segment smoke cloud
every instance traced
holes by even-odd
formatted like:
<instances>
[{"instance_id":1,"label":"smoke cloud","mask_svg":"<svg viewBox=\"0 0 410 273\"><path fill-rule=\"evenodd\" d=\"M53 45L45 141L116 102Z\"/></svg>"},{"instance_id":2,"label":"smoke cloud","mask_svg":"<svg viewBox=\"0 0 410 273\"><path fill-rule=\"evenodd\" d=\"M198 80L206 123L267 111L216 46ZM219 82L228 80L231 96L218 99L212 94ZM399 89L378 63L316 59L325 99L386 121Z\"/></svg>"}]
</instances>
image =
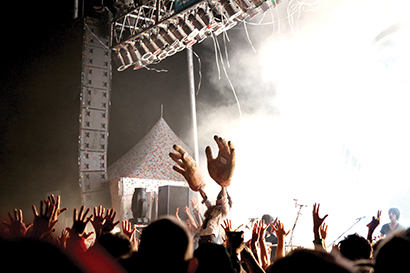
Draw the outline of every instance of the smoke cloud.
<instances>
[{"instance_id":1,"label":"smoke cloud","mask_svg":"<svg viewBox=\"0 0 410 273\"><path fill-rule=\"evenodd\" d=\"M217 151L211 136L218 134L233 141L237 148L237 167L234 181L230 190L234 203L234 223L238 226L248 218L261 217L265 212L284 220L286 229L292 228L297 214L294 199L309 206L303 209L294 236L294 244L309 245L312 239L310 210L314 202L322 203L321 214L329 213L329 240L335 239L362 216L368 217L349 231L366 235L366 224L379 209L384 211L382 222L388 222L387 210L394 205L402 211L402 224L410 226L410 209L404 198L409 192L407 167L410 163L408 155L410 151L408 122L410 117L408 72L410 36L405 12L410 5L405 1L304 1L302 5L288 0L245 25L241 24L228 32L228 37L218 36L220 52L215 54L215 40L209 39L203 43L206 49L200 57L210 67L208 73L210 88L218 91L212 98L202 90L197 99L201 152L207 144ZM380 34L389 27L402 22L401 28L393 33ZM209 181L209 189L217 193L218 189ZM240 110L233 93L239 98ZM206 160L202 158L201 164L206 167Z\"/></svg>"}]
</instances>

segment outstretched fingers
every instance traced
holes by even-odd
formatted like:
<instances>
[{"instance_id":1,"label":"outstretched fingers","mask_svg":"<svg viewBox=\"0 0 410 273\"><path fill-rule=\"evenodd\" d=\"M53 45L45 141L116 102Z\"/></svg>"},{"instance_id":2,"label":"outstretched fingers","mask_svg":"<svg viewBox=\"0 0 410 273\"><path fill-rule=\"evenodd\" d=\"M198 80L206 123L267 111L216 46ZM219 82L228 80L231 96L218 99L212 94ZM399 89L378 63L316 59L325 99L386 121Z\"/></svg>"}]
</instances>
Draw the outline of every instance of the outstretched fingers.
<instances>
[{"instance_id":1,"label":"outstretched fingers","mask_svg":"<svg viewBox=\"0 0 410 273\"><path fill-rule=\"evenodd\" d=\"M213 159L214 161L212 150L210 146L207 146L205 150L207 161L208 163L212 161Z\"/></svg>"}]
</instances>

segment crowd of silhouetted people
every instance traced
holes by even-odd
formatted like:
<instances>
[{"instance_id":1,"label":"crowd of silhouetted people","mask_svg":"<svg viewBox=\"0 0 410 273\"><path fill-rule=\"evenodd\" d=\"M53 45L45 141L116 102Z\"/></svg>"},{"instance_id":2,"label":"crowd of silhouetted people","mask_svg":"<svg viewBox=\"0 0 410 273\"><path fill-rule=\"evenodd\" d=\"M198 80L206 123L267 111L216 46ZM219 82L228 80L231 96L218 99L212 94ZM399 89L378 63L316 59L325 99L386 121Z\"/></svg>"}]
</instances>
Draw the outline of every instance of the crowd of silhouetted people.
<instances>
[{"instance_id":1,"label":"crowd of silhouetted people","mask_svg":"<svg viewBox=\"0 0 410 273\"><path fill-rule=\"evenodd\" d=\"M222 188L213 203L205 192L205 182L203 174L194 160L179 145L174 145L175 152L170 153L171 158L178 164L173 169L184 176L191 190L199 192L202 198L201 203L192 198L192 214L188 207L183 208L189 220L181 221L178 210L174 215L162 216L150 223L140 231L130 222L116 219L116 211L101 206L90 208L81 207L72 211L72 225L59 231L55 228L61 213L67 213L65 208L61 208L60 196L51 195L45 200L41 200L39 206L32 205L33 220L31 224L25 224L22 210L16 209L8 214L8 220L3 223L6 228L0 237L1 258L4 270L8 266L14 272L146 272L192 272L231 273L238 272L256 273L271 272L275 273L292 272L403 272L408 271L407 260L410 256L410 231L398 223L400 212L397 208L391 208L388 213L391 221L380 228L380 234L374 234L380 224L381 210L377 213L367 225L368 231L367 238L356 234L350 234L328 249L326 246L327 226L325 222L327 214L321 217L319 212L320 204L313 204L312 215L312 248L286 248L285 240L289 233L282 222L267 214L250 223L251 239L244 241L244 232L239 229L233 229L229 214L233 203L227 189L231 185L235 163L235 146L221 137L215 136L219 151L215 159L209 146L206 149L209 176ZM202 215L199 208L201 204L207 208Z\"/></svg>"}]
</instances>

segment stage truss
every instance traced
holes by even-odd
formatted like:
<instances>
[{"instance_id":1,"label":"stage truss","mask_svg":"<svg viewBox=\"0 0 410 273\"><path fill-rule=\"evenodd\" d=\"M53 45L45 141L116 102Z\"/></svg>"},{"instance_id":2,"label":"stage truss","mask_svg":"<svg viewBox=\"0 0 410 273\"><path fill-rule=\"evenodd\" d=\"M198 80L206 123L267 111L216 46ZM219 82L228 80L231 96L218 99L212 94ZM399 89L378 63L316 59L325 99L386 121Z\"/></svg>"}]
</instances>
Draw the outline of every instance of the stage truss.
<instances>
[{"instance_id":1,"label":"stage truss","mask_svg":"<svg viewBox=\"0 0 410 273\"><path fill-rule=\"evenodd\" d=\"M113 51L113 59L117 65L117 70L122 71L130 67L137 69L162 60L197 43L201 42L212 35L217 36L235 26L238 22L251 19L258 14L264 12L278 4L280 0L265 1L261 0L249 0L193 1L156 0L137 7L126 14L112 20L111 29L111 47Z\"/></svg>"}]
</instances>

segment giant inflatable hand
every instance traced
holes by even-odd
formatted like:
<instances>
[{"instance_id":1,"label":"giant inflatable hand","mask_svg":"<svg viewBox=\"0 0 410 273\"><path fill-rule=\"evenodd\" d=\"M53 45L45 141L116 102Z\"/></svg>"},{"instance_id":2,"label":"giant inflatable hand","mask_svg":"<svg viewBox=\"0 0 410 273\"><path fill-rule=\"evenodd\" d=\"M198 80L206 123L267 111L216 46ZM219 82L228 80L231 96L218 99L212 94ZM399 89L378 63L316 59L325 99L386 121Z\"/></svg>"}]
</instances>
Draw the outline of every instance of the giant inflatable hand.
<instances>
[{"instance_id":1,"label":"giant inflatable hand","mask_svg":"<svg viewBox=\"0 0 410 273\"><path fill-rule=\"evenodd\" d=\"M224 138L219 137L215 134L214 139L217 143L219 150L217 158L213 158L211 147L207 146L205 151L206 153L208 165L208 171L212 179L217 182L220 186L224 187L228 187L231 183L232 178L235 167L235 147L231 141L227 142Z\"/></svg>"},{"instance_id":2,"label":"giant inflatable hand","mask_svg":"<svg viewBox=\"0 0 410 273\"><path fill-rule=\"evenodd\" d=\"M193 158L180 146L175 144L173 148L177 153L171 152L169 155L178 165L173 166L173 169L183 175L189 186L193 191L197 191L205 187L205 183L203 175L200 169Z\"/></svg>"}]
</instances>

